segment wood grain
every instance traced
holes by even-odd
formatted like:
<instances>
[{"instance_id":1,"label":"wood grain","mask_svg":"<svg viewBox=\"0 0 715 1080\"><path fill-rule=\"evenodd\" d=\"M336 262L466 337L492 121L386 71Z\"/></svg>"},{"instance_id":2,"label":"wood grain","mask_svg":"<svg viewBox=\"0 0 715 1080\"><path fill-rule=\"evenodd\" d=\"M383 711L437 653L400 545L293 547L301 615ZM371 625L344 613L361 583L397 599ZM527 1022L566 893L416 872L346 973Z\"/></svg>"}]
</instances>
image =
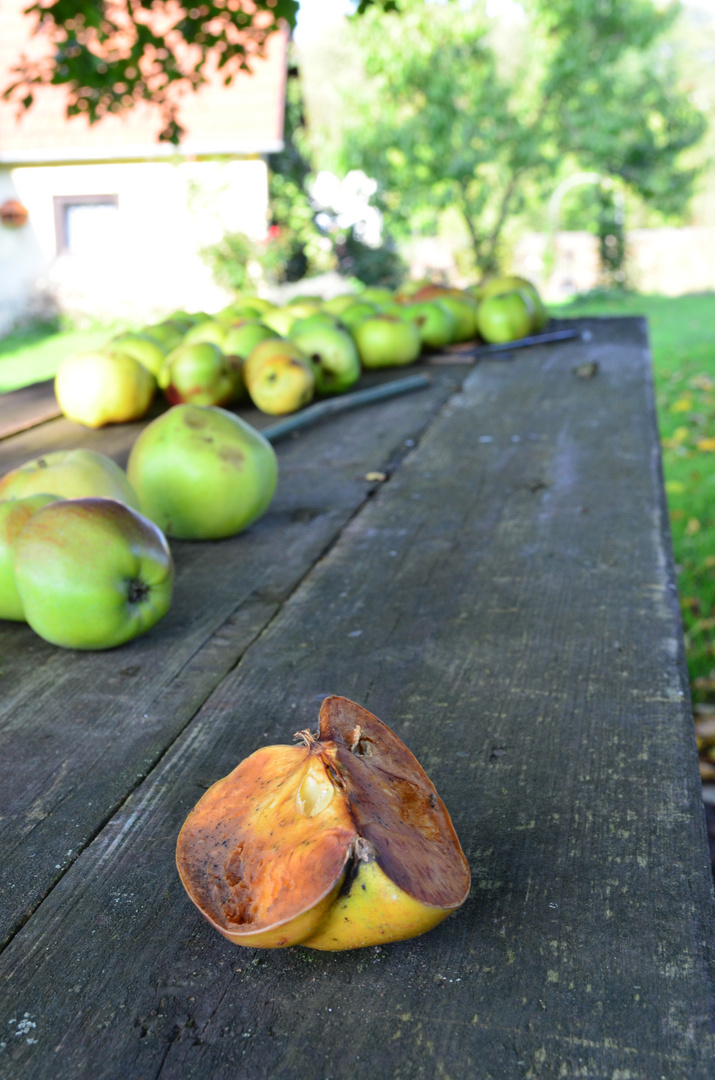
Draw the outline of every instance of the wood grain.
<instances>
[{"instance_id":1,"label":"wood grain","mask_svg":"<svg viewBox=\"0 0 715 1080\"><path fill-rule=\"evenodd\" d=\"M54 888L0 958L2 1053L0 1068L14 1080L74 1077L220 1080L390 1078L710 1080L714 1053L713 902L643 324L638 320L593 320L591 342L535 350L513 362L483 361L443 408L393 475L350 521L160 760ZM330 955L298 949L263 953L230 946L206 925L184 896L173 865L174 837L202 790L260 744L289 740L294 730L314 723L322 696L343 693L375 712L410 746L432 779L450 811L473 870L474 887L465 907L426 937L375 950ZM592 378L573 374L584 363L598 365Z\"/></svg>"},{"instance_id":2,"label":"wood grain","mask_svg":"<svg viewBox=\"0 0 715 1080\"><path fill-rule=\"evenodd\" d=\"M0 440L60 416L60 410L55 397L53 380L48 380L0 395Z\"/></svg>"},{"instance_id":3,"label":"wood grain","mask_svg":"<svg viewBox=\"0 0 715 1080\"><path fill-rule=\"evenodd\" d=\"M368 428L365 409L283 442L278 449L280 477L277 494L267 514L246 533L219 543L171 542L176 565L176 587L170 612L151 633L114 651L85 653L58 649L41 640L24 624L0 622L0 665L2 669L0 709L0 756L6 771L0 790L0 832L4 863L0 891L0 941L7 940L166 749L316 561L334 541L342 527L379 485L364 478L370 470L390 471L406 451L405 439L414 439L457 382L450 373L427 391L373 407ZM134 435L132 424L106 431L107 443L98 441L103 432L82 433L121 459ZM37 440L50 428L66 429L67 421L61 420L19 437Z\"/></svg>"}]
</instances>

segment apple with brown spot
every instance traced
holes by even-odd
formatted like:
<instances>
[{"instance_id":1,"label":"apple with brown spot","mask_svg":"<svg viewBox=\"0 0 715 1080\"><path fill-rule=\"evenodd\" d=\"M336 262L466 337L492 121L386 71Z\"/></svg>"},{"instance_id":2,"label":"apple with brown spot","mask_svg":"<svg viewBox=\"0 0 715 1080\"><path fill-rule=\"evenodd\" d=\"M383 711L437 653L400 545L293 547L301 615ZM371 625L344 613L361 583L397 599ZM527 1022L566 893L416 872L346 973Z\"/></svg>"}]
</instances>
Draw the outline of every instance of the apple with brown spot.
<instances>
[{"instance_id":1,"label":"apple with brown spot","mask_svg":"<svg viewBox=\"0 0 715 1080\"><path fill-rule=\"evenodd\" d=\"M134 443L128 460L128 475L137 493L142 511L170 537L191 540L214 540L231 536L245 529L264 513L272 500L277 482L277 459L272 446L257 430L235 415L220 408L185 404L174 407L147 426Z\"/></svg>"},{"instance_id":2,"label":"apple with brown spot","mask_svg":"<svg viewBox=\"0 0 715 1080\"><path fill-rule=\"evenodd\" d=\"M321 703L319 733L299 732L300 746L266 746L245 759L232 773L209 788L186 820L177 843L177 866L187 893L211 924L231 942L253 947L274 948L298 944L329 951L379 945L420 935L438 924L466 900L470 885L469 868L447 811L427 775L402 741L372 713L346 698L332 695Z\"/></svg>"}]
</instances>

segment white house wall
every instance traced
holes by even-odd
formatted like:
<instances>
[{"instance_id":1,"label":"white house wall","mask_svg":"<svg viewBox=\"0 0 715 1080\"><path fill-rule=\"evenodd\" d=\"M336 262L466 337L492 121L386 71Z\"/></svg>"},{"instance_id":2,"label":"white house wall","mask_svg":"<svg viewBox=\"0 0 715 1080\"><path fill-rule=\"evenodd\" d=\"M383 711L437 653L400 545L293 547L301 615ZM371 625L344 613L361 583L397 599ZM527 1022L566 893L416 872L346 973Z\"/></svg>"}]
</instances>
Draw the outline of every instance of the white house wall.
<instances>
[{"instance_id":1,"label":"white house wall","mask_svg":"<svg viewBox=\"0 0 715 1080\"><path fill-rule=\"evenodd\" d=\"M28 224L16 229L0 226L0 334L17 320L36 311L43 298L53 294L62 309L102 318L142 322L179 308L214 311L227 303L227 295L215 285L198 252L227 231L243 231L256 238L265 236L268 206L266 163L261 157L250 159L45 165L0 168L0 204L10 198L19 199L29 211ZM89 256L58 254L53 197L99 195L117 196L119 232L111 244Z\"/></svg>"}]
</instances>

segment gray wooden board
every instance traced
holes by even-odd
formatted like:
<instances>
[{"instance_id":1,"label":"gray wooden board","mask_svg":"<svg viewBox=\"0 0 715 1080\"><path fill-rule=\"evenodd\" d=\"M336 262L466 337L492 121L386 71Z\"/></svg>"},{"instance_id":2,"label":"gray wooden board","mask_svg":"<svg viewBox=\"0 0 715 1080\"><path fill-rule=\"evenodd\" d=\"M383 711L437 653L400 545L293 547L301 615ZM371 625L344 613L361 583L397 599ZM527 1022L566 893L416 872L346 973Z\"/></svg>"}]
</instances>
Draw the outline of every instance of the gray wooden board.
<instances>
[{"instance_id":1,"label":"gray wooden board","mask_svg":"<svg viewBox=\"0 0 715 1080\"><path fill-rule=\"evenodd\" d=\"M55 397L53 380L49 380L27 386L15 391L0 395L0 439L4 439L16 433L56 417L61 413Z\"/></svg>"},{"instance_id":2,"label":"gray wooden board","mask_svg":"<svg viewBox=\"0 0 715 1080\"><path fill-rule=\"evenodd\" d=\"M0 958L4 1003L0 1016L2 1080L84 1077L177 1080L400 1078L707 1080L713 1076L713 902L643 326L640 320L591 321L592 342L533 350L513 363L481 362L387 483L366 502L154 768L57 884ZM412 747L445 799L473 870L473 891L463 909L422 939L354 953L324 954L299 948L264 952L233 947L212 931L184 896L173 865L174 837L203 788L259 745L285 740L315 719L321 698L330 691L349 695L380 715ZM577 378L572 369L589 360L600 365L594 379Z\"/></svg>"},{"instance_id":3,"label":"gray wooden board","mask_svg":"<svg viewBox=\"0 0 715 1080\"><path fill-rule=\"evenodd\" d=\"M41 640L26 625L0 621L0 758L4 765L0 804L3 868L0 886L0 943L8 939L155 762L321 554L376 486L365 473L391 469L458 382L458 376L450 373L427 390L370 409L349 414L279 445L280 482L269 512L248 532L219 543L171 543L178 571L171 612L149 634L117 650L85 653L58 649ZM135 433L127 427L109 432L109 447L120 457ZM93 445L106 448L95 431Z\"/></svg>"}]
</instances>

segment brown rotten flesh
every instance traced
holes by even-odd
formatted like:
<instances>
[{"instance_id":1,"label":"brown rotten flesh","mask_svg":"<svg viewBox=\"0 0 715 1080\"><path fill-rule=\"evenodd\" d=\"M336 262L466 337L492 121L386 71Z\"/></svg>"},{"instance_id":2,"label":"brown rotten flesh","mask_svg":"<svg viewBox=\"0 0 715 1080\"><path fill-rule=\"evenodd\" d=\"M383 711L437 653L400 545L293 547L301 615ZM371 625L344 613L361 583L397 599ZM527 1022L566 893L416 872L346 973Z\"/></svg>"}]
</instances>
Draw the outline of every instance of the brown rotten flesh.
<instances>
[{"instance_id":1,"label":"brown rotten flesh","mask_svg":"<svg viewBox=\"0 0 715 1080\"><path fill-rule=\"evenodd\" d=\"M465 901L470 887L469 869L446 808L416 758L387 726L357 703L335 695L322 701L318 736L300 732L301 746L266 746L245 759L232 773L212 786L189 815L177 840L177 867L190 898L218 931L235 943L269 948L300 944L331 951L373 945L416 936L438 924Z\"/></svg>"}]
</instances>

